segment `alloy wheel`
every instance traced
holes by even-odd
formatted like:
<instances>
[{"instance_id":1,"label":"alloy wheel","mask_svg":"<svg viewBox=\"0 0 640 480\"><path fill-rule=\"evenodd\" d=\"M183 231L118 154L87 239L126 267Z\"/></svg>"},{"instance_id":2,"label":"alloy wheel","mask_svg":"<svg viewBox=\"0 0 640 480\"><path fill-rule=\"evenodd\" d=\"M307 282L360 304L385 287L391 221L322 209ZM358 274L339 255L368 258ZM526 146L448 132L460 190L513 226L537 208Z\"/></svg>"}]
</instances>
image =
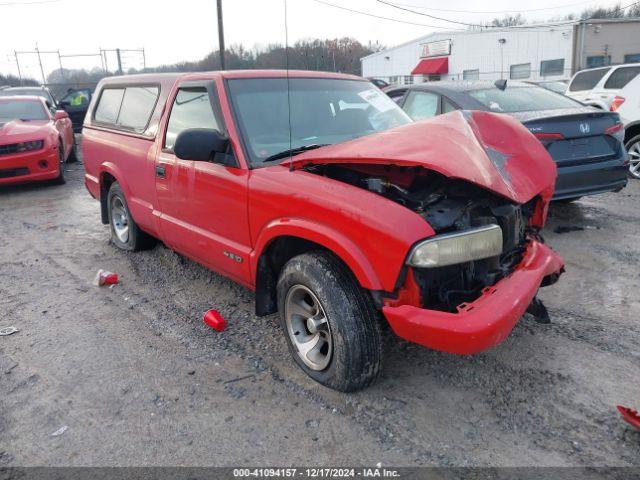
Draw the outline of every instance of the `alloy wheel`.
<instances>
[{"instance_id":1,"label":"alloy wheel","mask_svg":"<svg viewBox=\"0 0 640 480\"><path fill-rule=\"evenodd\" d=\"M628 151L630 158L629 171L632 176L637 179L640 179L640 139L628 147Z\"/></svg>"},{"instance_id":2,"label":"alloy wheel","mask_svg":"<svg viewBox=\"0 0 640 480\"><path fill-rule=\"evenodd\" d=\"M331 330L325 311L317 297L310 289L302 285L294 285L289 289L285 301L285 317L287 332L299 358L312 370L320 371L325 369L330 363L333 351L333 342Z\"/></svg>"},{"instance_id":3,"label":"alloy wheel","mask_svg":"<svg viewBox=\"0 0 640 480\"><path fill-rule=\"evenodd\" d=\"M112 199L111 211L112 223L116 235L119 241L123 243L127 243L129 236L129 220L127 211L121 199L117 196Z\"/></svg>"}]
</instances>

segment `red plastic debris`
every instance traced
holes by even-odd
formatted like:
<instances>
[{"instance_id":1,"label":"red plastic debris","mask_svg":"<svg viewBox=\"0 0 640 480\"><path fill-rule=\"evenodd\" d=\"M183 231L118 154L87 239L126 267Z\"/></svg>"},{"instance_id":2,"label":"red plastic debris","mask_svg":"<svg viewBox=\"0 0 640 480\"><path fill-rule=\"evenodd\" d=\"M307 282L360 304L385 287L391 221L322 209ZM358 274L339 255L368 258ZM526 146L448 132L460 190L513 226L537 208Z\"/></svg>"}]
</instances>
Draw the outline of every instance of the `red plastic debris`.
<instances>
[{"instance_id":1,"label":"red plastic debris","mask_svg":"<svg viewBox=\"0 0 640 480\"><path fill-rule=\"evenodd\" d=\"M624 420L631 425L640 430L640 415L637 410L636 410L618 405L617 408L621 413Z\"/></svg>"},{"instance_id":2,"label":"red plastic debris","mask_svg":"<svg viewBox=\"0 0 640 480\"><path fill-rule=\"evenodd\" d=\"M101 269L97 273L96 277L93 283L98 286L111 285L117 284L119 280L117 274L112 272L106 271Z\"/></svg>"},{"instance_id":3,"label":"red plastic debris","mask_svg":"<svg viewBox=\"0 0 640 480\"><path fill-rule=\"evenodd\" d=\"M204 323L219 332L223 331L226 327L226 322L225 320L218 311L211 309L205 313L203 320Z\"/></svg>"}]
</instances>

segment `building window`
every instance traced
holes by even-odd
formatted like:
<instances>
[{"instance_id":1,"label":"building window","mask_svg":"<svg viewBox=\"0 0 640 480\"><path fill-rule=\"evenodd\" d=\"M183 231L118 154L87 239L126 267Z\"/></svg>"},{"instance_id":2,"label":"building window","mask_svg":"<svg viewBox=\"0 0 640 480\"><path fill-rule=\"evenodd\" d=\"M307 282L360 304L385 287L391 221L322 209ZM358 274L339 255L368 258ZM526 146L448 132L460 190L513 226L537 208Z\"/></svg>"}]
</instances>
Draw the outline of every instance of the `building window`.
<instances>
[{"instance_id":1,"label":"building window","mask_svg":"<svg viewBox=\"0 0 640 480\"><path fill-rule=\"evenodd\" d=\"M611 56L599 55L601 56L588 56L586 60L587 68L594 68L612 64L611 63Z\"/></svg>"},{"instance_id":2,"label":"building window","mask_svg":"<svg viewBox=\"0 0 640 480\"><path fill-rule=\"evenodd\" d=\"M531 66L530 62L525 64L510 65L510 79L525 79L530 77L531 71Z\"/></svg>"},{"instance_id":3,"label":"building window","mask_svg":"<svg viewBox=\"0 0 640 480\"><path fill-rule=\"evenodd\" d=\"M479 69L471 69L469 70L463 70L463 80L479 80Z\"/></svg>"},{"instance_id":4,"label":"building window","mask_svg":"<svg viewBox=\"0 0 640 480\"><path fill-rule=\"evenodd\" d=\"M398 76L390 76L389 79L389 83L393 85L395 85L399 84L400 77Z\"/></svg>"},{"instance_id":5,"label":"building window","mask_svg":"<svg viewBox=\"0 0 640 480\"><path fill-rule=\"evenodd\" d=\"M540 76L545 77L547 76L562 75L564 74L564 69L565 59L556 59L554 60L547 60L541 61L540 68Z\"/></svg>"},{"instance_id":6,"label":"building window","mask_svg":"<svg viewBox=\"0 0 640 480\"><path fill-rule=\"evenodd\" d=\"M404 84L407 85L412 85L413 83L413 76L409 75L410 76L404 76Z\"/></svg>"},{"instance_id":7,"label":"building window","mask_svg":"<svg viewBox=\"0 0 640 480\"><path fill-rule=\"evenodd\" d=\"M624 63L640 63L640 53L635 53L637 54L628 54L624 56Z\"/></svg>"}]
</instances>

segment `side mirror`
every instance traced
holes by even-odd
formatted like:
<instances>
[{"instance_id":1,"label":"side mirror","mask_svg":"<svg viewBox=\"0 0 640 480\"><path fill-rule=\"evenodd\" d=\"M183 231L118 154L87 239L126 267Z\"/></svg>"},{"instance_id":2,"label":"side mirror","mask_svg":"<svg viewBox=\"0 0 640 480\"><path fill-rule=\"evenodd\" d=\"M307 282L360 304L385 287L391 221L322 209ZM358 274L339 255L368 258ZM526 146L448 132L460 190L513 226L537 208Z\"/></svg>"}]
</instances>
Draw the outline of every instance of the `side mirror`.
<instances>
[{"instance_id":1,"label":"side mirror","mask_svg":"<svg viewBox=\"0 0 640 480\"><path fill-rule=\"evenodd\" d=\"M205 161L210 161L214 160L215 154L226 154L229 144L229 139L217 130L213 129L205 129L195 128L182 131L177 137L174 146L174 152L177 157L184 160Z\"/></svg>"},{"instance_id":2,"label":"side mirror","mask_svg":"<svg viewBox=\"0 0 640 480\"><path fill-rule=\"evenodd\" d=\"M54 118L56 121L69 118L69 116L67 112L63 110L57 110Z\"/></svg>"},{"instance_id":3,"label":"side mirror","mask_svg":"<svg viewBox=\"0 0 640 480\"><path fill-rule=\"evenodd\" d=\"M58 107L63 108L70 106L70 102L68 101L61 101L58 103Z\"/></svg>"},{"instance_id":4,"label":"side mirror","mask_svg":"<svg viewBox=\"0 0 640 480\"><path fill-rule=\"evenodd\" d=\"M499 90L503 91L506 89L507 85L507 80L505 79L495 80L494 84Z\"/></svg>"}]
</instances>

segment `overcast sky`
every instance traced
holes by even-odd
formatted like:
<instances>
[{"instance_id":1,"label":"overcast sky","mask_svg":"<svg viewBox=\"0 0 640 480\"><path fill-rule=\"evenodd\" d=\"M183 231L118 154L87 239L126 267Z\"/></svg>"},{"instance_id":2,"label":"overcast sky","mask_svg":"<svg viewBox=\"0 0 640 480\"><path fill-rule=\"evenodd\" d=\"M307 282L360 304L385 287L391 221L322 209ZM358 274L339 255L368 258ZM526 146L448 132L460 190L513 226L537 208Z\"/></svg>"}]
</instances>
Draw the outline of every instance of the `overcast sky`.
<instances>
[{"instance_id":1,"label":"overcast sky","mask_svg":"<svg viewBox=\"0 0 640 480\"><path fill-rule=\"evenodd\" d=\"M216 0L0 0L0 72L17 74L13 50L33 50L36 45L43 51L59 51L63 54L78 54L97 53L100 48L145 49L148 66L200 59L208 52L217 48ZM431 32L465 27L456 24L402 11L374 0L288 0L289 42L305 38L331 38L349 36L364 42L375 41L391 46ZM432 15L467 23L487 21L508 11L515 14L519 11L529 19L540 21L597 6L611 6L619 2L612 0L579 1L575 0L539 0L535 2L510 0L456 0L384 0ZM226 45L241 43L247 47L260 46L276 42L284 43L284 0L223 0ZM66 68L90 68L102 65L99 57L63 58ZM24 75L41 78L36 55L22 55L19 60ZM124 68L142 67L142 56L134 52L128 52L123 55ZM371 14L430 26L412 25L374 18L330 6L326 3ZM42 55L46 74L58 66L57 55ZM115 70L115 55L109 58L111 70Z\"/></svg>"}]
</instances>

